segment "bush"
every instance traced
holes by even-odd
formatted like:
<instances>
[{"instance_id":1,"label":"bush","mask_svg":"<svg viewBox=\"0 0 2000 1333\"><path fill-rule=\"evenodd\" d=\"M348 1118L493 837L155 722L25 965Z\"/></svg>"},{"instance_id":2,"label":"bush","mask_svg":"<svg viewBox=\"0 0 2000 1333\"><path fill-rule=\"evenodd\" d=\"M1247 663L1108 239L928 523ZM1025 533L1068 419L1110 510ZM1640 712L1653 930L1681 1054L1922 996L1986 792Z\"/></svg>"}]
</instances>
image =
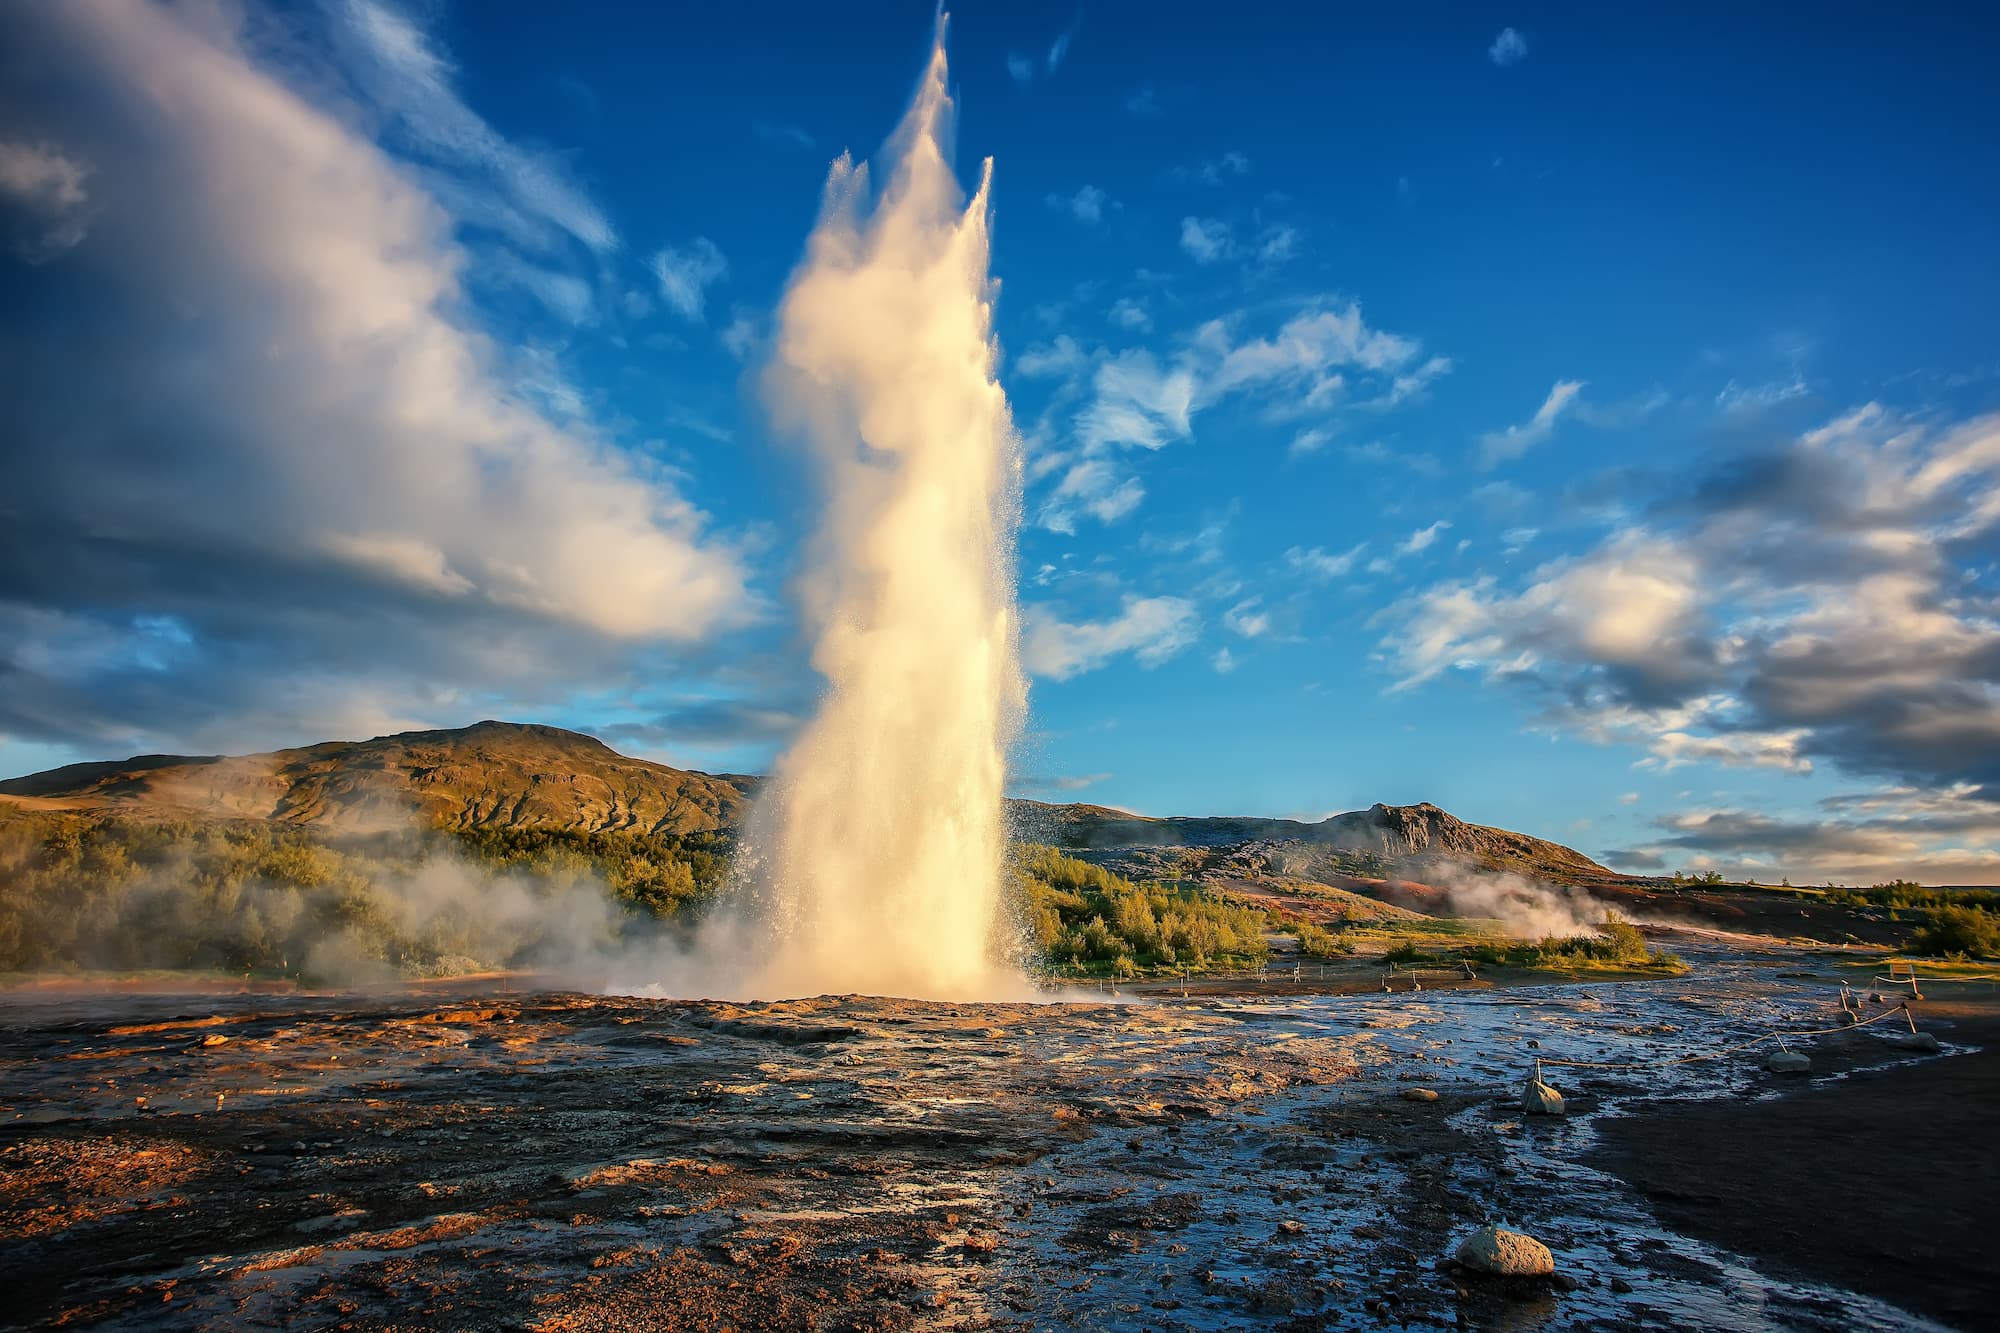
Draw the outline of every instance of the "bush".
<instances>
[{"instance_id":1,"label":"bush","mask_svg":"<svg viewBox=\"0 0 2000 1333\"><path fill-rule=\"evenodd\" d=\"M1952 905L1931 909L1927 923L1910 937L1909 947L1912 952L1935 955L1988 958L2000 956L2000 918L1980 907Z\"/></svg>"},{"instance_id":2,"label":"bush","mask_svg":"<svg viewBox=\"0 0 2000 1333\"><path fill-rule=\"evenodd\" d=\"M1309 921L1299 920L1291 927L1303 954L1309 957L1325 959L1354 954L1355 948L1351 942Z\"/></svg>"},{"instance_id":3,"label":"bush","mask_svg":"<svg viewBox=\"0 0 2000 1333\"><path fill-rule=\"evenodd\" d=\"M1270 923L1263 912L1197 889L1155 884L1136 884L1044 845L1017 846L1015 888L1028 941L1042 965L1130 976L1147 969L1200 969L1214 964L1259 965L1269 957L1264 933Z\"/></svg>"},{"instance_id":4,"label":"bush","mask_svg":"<svg viewBox=\"0 0 2000 1333\"><path fill-rule=\"evenodd\" d=\"M618 931L652 918L685 919L703 908L723 881L726 845L713 835L601 834L538 829L485 829L417 835L347 836L256 821L159 821L0 809L0 971L183 968L296 976L314 971L314 959L341 958L415 976L467 968L470 954L483 950L482 967L519 965L533 946L532 927L482 919L487 886L504 882L537 901L580 891L595 901L606 884L626 914L611 913ZM427 899L412 913L410 888L428 883L468 900L459 906ZM438 885L433 871L461 886Z\"/></svg>"}]
</instances>

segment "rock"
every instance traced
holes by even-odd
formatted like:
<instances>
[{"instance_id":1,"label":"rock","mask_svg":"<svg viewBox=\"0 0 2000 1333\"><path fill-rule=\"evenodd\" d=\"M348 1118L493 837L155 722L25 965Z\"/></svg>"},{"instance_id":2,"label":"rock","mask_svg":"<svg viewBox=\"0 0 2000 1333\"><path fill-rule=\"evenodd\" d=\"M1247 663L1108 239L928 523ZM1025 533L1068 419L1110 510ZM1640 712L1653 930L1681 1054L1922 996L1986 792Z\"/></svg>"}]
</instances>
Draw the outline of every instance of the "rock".
<instances>
[{"instance_id":1,"label":"rock","mask_svg":"<svg viewBox=\"0 0 2000 1333\"><path fill-rule=\"evenodd\" d=\"M1896 1044L1900 1049L1923 1052L1934 1053L1941 1051L1941 1045L1936 1037L1930 1033L1918 1032L1896 1039Z\"/></svg>"},{"instance_id":2,"label":"rock","mask_svg":"<svg viewBox=\"0 0 2000 1333\"><path fill-rule=\"evenodd\" d=\"M1439 1095L1435 1090L1419 1087L1414 1087L1403 1090L1400 1095L1404 1100L1414 1102L1435 1102L1439 1100Z\"/></svg>"},{"instance_id":3,"label":"rock","mask_svg":"<svg viewBox=\"0 0 2000 1333\"><path fill-rule=\"evenodd\" d=\"M1802 1052L1779 1050L1768 1055L1763 1064L1765 1070L1776 1073L1802 1073L1810 1070L1811 1060Z\"/></svg>"},{"instance_id":4,"label":"rock","mask_svg":"<svg viewBox=\"0 0 2000 1333\"><path fill-rule=\"evenodd\" d=\"M1480 1272L1503 1277L1546 1277L1555 1271L1552 1252L1539 1241L1525 1234L1494 1227L1484 1227L1475 1231L1458 1246L1454 1256L1464 1267Z\"/></svg>"},{"instance_id":5,"label":"rock","mask_svg":"<svg viewBox=\"0 0 2000 1333\"><path fill-rule=\"evenodd\" d=\"M1562 1094L1536 1077L1530 1077L1524 1084L1522 1090L1522 1109L1526 1114L1560 1116L1565 1114L1565 1103Z\"/></svg>"},{"instance_id":6,"label":"rock","mask_svg":"<svg viewBox=\"0 0 2000 1333\"><path fill-rule=\"evenodd\" d=\"M1000 1245L1000 1237L990 1233L974 1233L967 1236L963 1243L963 1248L969 1252L987 1254L997 1251Z\"/></svg>"},{"instance_id":7,"label":"rock","mask_svg":"<svg viewBox=\"0 0 2000 1333\"><path fill-rule=\"evenodd\" d=\"M1613 1293L1622 1295L1631 1293L1635 1290L1633 1284L1621 1277L1613 1276L1608 1283L1608 1287Z\"/></svg>"},{"instance_id":8,"label":"rock","mask_svg":"<svg viewBox=\"0 0 2000 1333\"><path fill-rule=\"evenodd\" d=\"M212 1048L228 1044L230 1039L227 1035L219 1034L208 1034L201 1038L199 1045L203 1047Z\"/></svg>"}]
</instances>

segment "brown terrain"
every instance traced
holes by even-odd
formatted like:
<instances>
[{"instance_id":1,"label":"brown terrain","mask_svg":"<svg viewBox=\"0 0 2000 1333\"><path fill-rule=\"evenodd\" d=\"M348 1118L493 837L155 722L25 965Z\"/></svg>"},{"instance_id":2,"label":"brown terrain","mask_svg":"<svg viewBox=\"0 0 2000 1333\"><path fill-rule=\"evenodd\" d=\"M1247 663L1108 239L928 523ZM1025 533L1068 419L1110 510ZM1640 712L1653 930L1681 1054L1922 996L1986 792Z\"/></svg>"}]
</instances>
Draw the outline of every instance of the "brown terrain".
<instances>
[{"instance_id":1,"label":"brown terrain","mask_svg":"<svg viewBox=\"0 0 2000 1333\"><path fill-rule=\"evenodd\" d=\"M255 819L340 832L407 826L413 818L444 829L496 826L686 834L735 824L757 779L738 775L708 775L620 755L592 737L556 728L489 721L458 729L415 732L242 756L142 756L122 761L76 764L0 783L0 796L28 800L38 808L95 811L125 815Z\"/></svg>"}]
</instances>

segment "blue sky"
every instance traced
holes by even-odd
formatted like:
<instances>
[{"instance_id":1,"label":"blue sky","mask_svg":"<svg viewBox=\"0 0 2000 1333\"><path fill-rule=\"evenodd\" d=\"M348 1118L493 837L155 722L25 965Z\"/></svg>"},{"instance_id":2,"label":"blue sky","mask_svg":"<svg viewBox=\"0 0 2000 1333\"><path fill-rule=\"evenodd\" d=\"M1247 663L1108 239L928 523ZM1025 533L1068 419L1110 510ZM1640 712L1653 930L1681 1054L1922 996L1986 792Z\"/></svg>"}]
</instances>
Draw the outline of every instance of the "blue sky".
<instances>
[{"instance_id":1,"label":"blue sky","mask_svg":"<svg viewBox=\"0 0 2000 1333\"><path fill-rule=\"evenodd\" d=\"M1634 869L1719 866L1774 877L2000 879L2000 627L1993 598L2000 481L1995 20L1984 11L1601 6L1158 9L966 4L950 27L961 176L993 157L998 326L1028 473L1019 554L1032 713L1016 790L1158 813L1324 813L1414 800L1565 841ZM814 501L800 457L767 431L755 379L773 308L800 253L832 157L872 154L899 117L932 39L925 6L763 6L736 14L527 5L125 7L82 3L0 16L0 205L12 495L0 601L0 769L149 750L240 750L497 715L576 726L688 767L758 770L813 700L786 589Z\"/></svg>"}]
</instances>

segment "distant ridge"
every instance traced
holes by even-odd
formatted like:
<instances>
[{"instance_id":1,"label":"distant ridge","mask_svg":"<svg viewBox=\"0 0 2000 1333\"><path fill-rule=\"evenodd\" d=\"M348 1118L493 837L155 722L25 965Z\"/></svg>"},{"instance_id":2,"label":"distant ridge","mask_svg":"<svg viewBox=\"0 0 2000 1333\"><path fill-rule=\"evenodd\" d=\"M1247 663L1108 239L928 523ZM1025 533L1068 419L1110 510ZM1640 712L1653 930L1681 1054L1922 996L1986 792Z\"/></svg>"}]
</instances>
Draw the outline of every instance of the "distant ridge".
<instances>
[{"instance_id":1,"label":"distant ridge","mask_svg":"<svg viewBox=\"0 0 2000 1333\"><path fill-rule=\"evenodd\" d=\"M122 761L80 763L0 782L0 795L45 808L159 817L256 819L339 832L405 827L415 822L458 831L484 827L688 834L728 829L739 823L760 778L742 775L713 775L620 755L594 737L554 727L487 720L463 728L419 731L242 756L140 756ZM1076 850L1121 848L1217 848L1247 843L1294 842L1381 858L1386 863L1464 860L1531 873L1607 876L1615 873L1567 846L1511 831L1466 823L1435 805L1375 806L1316 822L1229 816L1153 818L1097 805L1012 801L1009 809L1020 836Z\"/></svg>"},{"instance_id":2,"label":"distant ridge","mask_svg":"<svg viewBox=\"0 0 2000 1333\"><path fill-rule=\"evenodd\" d=\"M448 829L496 827L690 834L734 825L757 778L694 772L620 755L593 737L553 727L487 720L463 728L421 731L235 757L144 756L121 762L77 764L0 783L0 795L31 798L40 806L144 815L248 818L341 831L362 831L424 823Z\"/></svg>"}]
</instances>

